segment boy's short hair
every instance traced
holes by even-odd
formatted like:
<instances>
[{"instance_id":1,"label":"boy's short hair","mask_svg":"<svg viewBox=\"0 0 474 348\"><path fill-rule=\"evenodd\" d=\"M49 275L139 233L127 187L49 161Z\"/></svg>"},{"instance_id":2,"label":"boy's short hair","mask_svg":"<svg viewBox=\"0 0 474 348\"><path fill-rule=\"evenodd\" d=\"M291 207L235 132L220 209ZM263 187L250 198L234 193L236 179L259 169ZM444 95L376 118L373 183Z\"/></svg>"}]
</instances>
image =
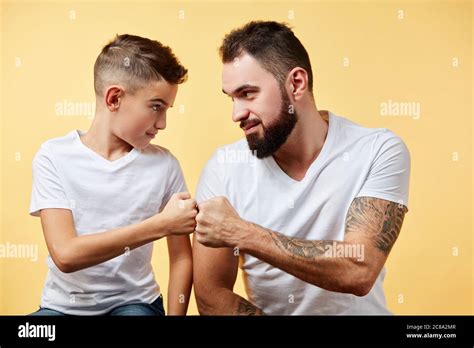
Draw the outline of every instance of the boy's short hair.
<instances>
[{"instance_id":1,"label":"boy's short hair","mask_svg":"<svg viewBox=\"0 0 474 348\"><path fill-rule=\"evenodd\" d=\"M133 35L125 34L121 35L117 35L114 40L105 46L97 58L94 67L94 87L96 95L101 95L107 85L114 84L121 84L132 94L151 81L159 81L163 79L172 84L180 84L187 80L187 69L182 66L177 58L169 47L164 45L157 41Z\"/></svg>"},{"instance_id":2,"label":"boy's short hair","mask_svg":"<svg viewBox=\"0 0 474 348\"><path fill-rule=\"evenodd\" d=\"M273 21L252 21L239 28L234 30L226 35L219 50L223 64L231 62L241 54L245 52L255 58L262 66L266 70L273 74L273 75L282 86L288 74L293 68L298 67L305 69L308 75L308 83L309 91L312 92L313 86L313 75L310 60L307 51L291 29L286 24Z\"/></svg>"}]
</instances>

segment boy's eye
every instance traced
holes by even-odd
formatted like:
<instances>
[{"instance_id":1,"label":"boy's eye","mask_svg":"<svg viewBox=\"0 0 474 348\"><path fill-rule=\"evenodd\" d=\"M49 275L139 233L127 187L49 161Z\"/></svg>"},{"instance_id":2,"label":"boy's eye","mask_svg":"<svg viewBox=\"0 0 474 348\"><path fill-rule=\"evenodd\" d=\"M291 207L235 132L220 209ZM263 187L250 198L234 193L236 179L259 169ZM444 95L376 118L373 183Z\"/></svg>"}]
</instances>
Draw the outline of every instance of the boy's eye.
<instances>
[{"instance_id":1,"label":"boy's eye","mask_svg":"<svg viewBox=\"0 0 474 348\"><path fill-rule=\"evenodd\" d=\"M162 109L162 105L156 104L157 105L153 105L152 108L154 111L160 111Z\"/></svg>"}]
</instances>

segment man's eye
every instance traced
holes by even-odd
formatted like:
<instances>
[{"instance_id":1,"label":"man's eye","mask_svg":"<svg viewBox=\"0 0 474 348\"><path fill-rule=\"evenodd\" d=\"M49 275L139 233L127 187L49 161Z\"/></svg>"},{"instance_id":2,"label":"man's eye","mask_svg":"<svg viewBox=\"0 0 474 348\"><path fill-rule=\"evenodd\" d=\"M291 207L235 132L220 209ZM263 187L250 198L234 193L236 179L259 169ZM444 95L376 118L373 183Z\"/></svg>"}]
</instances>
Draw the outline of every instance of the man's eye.
<instances>
[{"instance_id":1,"label":"man's eye","mask_svg":"<svg viewBox=\"0 0 474 348\"><path fill-rule=\"evenodd\" d=\"M247 92L243 92L243 96L246 98L249 98L254 96L254 92L250 91L245 91Z\"/></svg>"}]
</instances>

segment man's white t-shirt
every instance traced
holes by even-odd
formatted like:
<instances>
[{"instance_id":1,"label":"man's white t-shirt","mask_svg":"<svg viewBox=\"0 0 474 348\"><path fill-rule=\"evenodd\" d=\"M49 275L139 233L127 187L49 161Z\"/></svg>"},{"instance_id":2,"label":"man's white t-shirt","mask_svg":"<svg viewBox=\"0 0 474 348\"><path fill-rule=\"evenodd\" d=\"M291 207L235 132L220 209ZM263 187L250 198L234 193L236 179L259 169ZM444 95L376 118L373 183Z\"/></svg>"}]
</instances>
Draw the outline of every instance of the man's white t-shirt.
<instances>
[{"instance_id":1,"label":"man's white t-shirt","mask_svg":"<svg viewBox=\"0 0 474 348\"><path fill-rule=\"evenodd\" d=\"M328 131L322 150L301 181L294 180L282 171L272 156L259 160L251 154L245 139L218 149L206 165L199 182L196 197L198 202L217 196L225 196L243 219L288 236L309 240L343 240L346 215L353 198L365 196L380 198L408 206L408 194L410 167L409 151L400 138L387 129L372 129L363 127L329 112ZM361 298L354 295L328 291L303 281L246 253L240 261L249 300L266 313L275 315L360 314L390 314L386 307L382 285L385 269L378 277L371 291Z\"/></svg>"},{"instance_id":2,"label":"man's white t-shirt","mask_svg":"<svg viewBox=\"0 0 474 348\"><path fill-rule=\"evenodd\" d=\"M71 210L76 231L78 236L102 232L137 223L158 213L174 193L187 191L182 172L178 161L166 148L151 144L142 150L133 148L128 154L114 161L105 159L83 144L79 136L82 131L73 131L63 137L52 139L42 144L33 161L33 184L30 208L30 215L39 216L40 209L59 208ZM118 306L134 303L151 303L157 299L161 291L155 280L151 264L153 243L149 243L133 250L124 250L124 254L98 265L70 273L63 273L56 267L50 255L47 259L49 270L42 295L41 306L74 315L103 315Z\"/></svg>"}]
</instances>

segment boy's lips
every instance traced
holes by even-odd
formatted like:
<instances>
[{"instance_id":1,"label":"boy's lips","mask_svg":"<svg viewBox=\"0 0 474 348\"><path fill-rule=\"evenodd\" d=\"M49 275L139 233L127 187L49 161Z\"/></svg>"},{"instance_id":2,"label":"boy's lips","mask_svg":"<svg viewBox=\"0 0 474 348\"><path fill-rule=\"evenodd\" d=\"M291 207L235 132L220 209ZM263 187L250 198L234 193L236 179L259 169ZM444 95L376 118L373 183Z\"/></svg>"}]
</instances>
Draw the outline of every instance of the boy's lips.
<instances>
[{"instance_id":1,"label":"boy's lips","mask_svg":"<svg viewBox=\"0 0 474 348\"><path fill-rule=\"evenodd\" d=\"M155 138L155 137L157 133L148 133L147 131L146 135L152 139Z\"/></svg>"}]
</instances>

